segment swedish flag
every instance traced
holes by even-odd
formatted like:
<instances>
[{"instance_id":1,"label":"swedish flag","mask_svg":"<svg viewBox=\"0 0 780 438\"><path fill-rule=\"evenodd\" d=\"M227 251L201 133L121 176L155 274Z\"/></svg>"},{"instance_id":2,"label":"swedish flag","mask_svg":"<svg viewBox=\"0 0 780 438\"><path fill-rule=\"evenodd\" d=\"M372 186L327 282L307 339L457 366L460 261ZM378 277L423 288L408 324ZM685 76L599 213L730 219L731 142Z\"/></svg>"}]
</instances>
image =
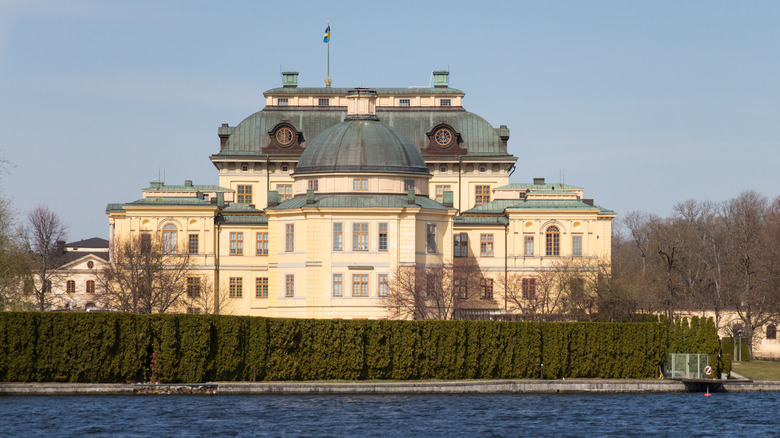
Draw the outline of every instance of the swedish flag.
<instances>
[{"instance_id":1,"label":"swedish flag","mask_svg":"<svg viewBox=\"0 0 780 438\"><path fill-rule=\"evenodd\" d=\"M326 43L328 43L330 38L330 26L328 25L325 31L324 36L323 42Z\"/></svg>"}]
</instances>

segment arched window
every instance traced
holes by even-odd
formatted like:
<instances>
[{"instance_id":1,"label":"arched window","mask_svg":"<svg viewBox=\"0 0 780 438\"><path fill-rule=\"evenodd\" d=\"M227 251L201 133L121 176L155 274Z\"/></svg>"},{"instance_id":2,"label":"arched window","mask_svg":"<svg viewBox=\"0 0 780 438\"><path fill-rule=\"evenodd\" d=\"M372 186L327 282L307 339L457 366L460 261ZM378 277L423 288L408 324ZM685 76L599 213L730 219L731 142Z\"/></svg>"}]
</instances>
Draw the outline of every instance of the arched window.
<instances>
[{"instance_id":1,"label":"arched window","mask_svg":"<svg viewBox=\"0 0 780 438\"><path fill-rule=\"evenodd\" d=\"M163 227L162 240L163 248L163 252L168 253L176 253L177 249L177 229L175 225L171 224L168 224Z\"/></svg>"},{"instance_id":2,"label":"arched window","mask_svg":"<svg viewBox=\"0 0 780 438\"><path fill-rule=\"evenodd\" d=\"M777 332L775 324L771 324L767 326L766 333L766 339L771 340L775 340L777 336Z\"/></svg>"},{"instance_id":3,"label":"arched window","mask_svg":"<svg viewBox=\"0 0 780 438\"><path fill-rule=\"evenodd\" d=\"M549 226L546 231L546 256L560 256L560 229L556 226Z\"/></svg>"}]
</instances>

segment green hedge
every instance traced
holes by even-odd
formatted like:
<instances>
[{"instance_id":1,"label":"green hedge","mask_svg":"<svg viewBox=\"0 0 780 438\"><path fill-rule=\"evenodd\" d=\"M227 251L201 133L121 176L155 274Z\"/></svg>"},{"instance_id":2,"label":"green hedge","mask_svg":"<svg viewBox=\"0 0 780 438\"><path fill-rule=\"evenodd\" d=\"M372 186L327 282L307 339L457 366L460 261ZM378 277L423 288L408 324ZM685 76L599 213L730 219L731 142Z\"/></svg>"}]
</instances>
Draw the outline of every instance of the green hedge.
<instances>
[{"instance_id":1,"label":"green hedge","mask_svg":"<svg viewBox=\"0 0 780 438\"><path fill-rule=\"evenodd\" d=\"M545 378L656 378L659 364L663 362L671 343L707 343L711 337L687 339L676 326L660 323L555 323L464 321L399 321L276 319L234 316L194 315L140 315L109 313L32 313L0 312L0 381L136 382L141 381L186 382L263 380L366 380L539 378L542 364ZM709 324L697 324L697 330L709 330Z\"/></svg>"}]
</instances>

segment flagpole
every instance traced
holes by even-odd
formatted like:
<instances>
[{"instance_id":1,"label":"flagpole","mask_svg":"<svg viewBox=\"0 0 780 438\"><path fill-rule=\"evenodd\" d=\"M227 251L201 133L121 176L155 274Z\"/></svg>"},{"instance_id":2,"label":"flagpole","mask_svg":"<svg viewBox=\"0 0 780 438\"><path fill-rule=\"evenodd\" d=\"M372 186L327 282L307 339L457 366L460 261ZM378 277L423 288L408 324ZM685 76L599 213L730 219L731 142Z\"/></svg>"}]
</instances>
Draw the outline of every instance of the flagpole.
<instances>
[{"instance_id":1,"label":"flagpole","mask_svg":"<svg viewBox=\"0 0 780 438\"><path fill-rule=\"evenodd\" d=\"M329 69L329 58L330 34L330 30L329 21L328 19L326 31L327 45L327 76L325 80L326 87L330 87L332 83L332 79L330 78Z\"/></svg>"}]
</instances>

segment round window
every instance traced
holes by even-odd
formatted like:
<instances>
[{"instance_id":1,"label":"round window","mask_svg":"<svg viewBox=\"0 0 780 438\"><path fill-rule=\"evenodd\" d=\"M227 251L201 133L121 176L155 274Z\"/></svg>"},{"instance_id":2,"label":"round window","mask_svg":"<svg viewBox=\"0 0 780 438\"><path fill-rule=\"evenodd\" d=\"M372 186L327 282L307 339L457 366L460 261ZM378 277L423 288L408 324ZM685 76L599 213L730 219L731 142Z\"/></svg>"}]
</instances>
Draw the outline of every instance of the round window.
<instances>
[{"instance_id":1,"label":"round window","mask_svg":"<svg viewBox=\"0 0 780 438\"><path fill-rule=\"evenodd\" d=\"M91 269L94 267L94 263L91 261L90 260L87 264L87 266L90 270Z\"/></svg>"},{"instance_id":2,"label":"round window","mask_svg":"<svg viewBox=\"0 0 780 438\"><path fill-rule=\"evenodd\" d=\"M435 132L434 136L436 145L443 148L449 146L452 140L452 133L449 129L445 128L440 128Z\"/></svg>"},{"instance_id":3,"label":"round window","mask_svg":"<svg viewBox=\"0 0 780 438\"><path fill-rule=\"evenodd\" d=\"M293 140L293 133L291 129L286 127L284 127L277 130L276 135L276 139L278 143L282 146L288 146L292 144Z\"/></svg>"}]
</instances>

